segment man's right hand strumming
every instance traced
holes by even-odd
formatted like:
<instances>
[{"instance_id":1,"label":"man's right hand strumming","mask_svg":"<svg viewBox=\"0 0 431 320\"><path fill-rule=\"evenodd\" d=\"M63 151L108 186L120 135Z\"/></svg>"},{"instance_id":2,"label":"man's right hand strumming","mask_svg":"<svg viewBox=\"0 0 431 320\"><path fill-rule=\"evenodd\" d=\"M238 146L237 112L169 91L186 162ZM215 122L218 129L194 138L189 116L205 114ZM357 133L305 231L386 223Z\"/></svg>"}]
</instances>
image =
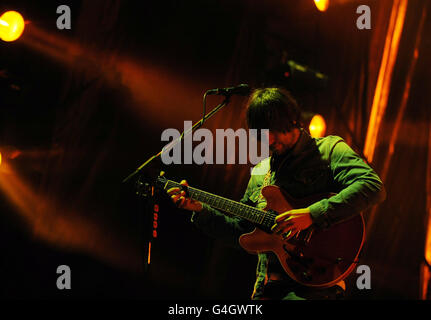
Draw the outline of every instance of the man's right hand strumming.
<instances>
[{"instance_id":1,"label":"man's right hand strumming","mask_svg":"<svg viewBox=\"0 0 431 320\"><path fill-rule=\"evenodd\" d=\"M192 199L188 197L186 197L186 192L177 187L173 187L175 188L170 188L167 192L171 197L172 200L178 208L179 208L191 211L200 212L202 209L202 203L198 201ZM183 186L188 187L188 184L186 180L182 180L180 184Z\"/></svg>"}]
</instances>

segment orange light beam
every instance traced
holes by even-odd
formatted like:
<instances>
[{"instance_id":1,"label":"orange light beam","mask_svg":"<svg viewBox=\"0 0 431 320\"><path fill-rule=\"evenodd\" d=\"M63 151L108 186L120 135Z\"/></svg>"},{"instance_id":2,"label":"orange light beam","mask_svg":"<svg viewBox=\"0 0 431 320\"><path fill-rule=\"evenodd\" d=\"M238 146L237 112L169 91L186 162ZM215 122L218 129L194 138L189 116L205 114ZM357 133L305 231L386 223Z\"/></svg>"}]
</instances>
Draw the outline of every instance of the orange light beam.
<instances>
[{"instance_id":1,"label":"orange light beam","mask_svg":"<svg viewBox=\"0 0 431 320\"><path fill-rule=\"evenodd\" d=\"M392 7L391 15L385 42L384 50L376 87L368 126L366 139L364 147L364 154L370 163L373 161L377 138L386 109L394 67L398 52L399 44L404 24L406 11L407 10L408 0L395 0Z\"/></svg>"},{"instance_id":2,"label":"orange light beam","mask_svg":"<svg viewBox=\"0 0 431 320\"><path fill-rule=\"evenodd\" d=\"M139 272L140 268L140 255L139 250L132 244L118 237L113 236L112 230L108 230L106 226L102 226L99 222L93 221L79 212L72 212L66 208L58 205L54 200L35 192L25 180L17 174L13 168L6 162L0 168L0 189L7 197L24 219L35 238L53 245L71 250L88 253L114 266L130 271Z\"/></svg>"},{"instance_id":3,"label":"orange light beam","mask_svg":"<svg viewBox=\"0 0 431 320\"><path fill-rule=\"evenodd\" d=\"M424 264L422 267L421 288L420 296L421 294L421 299L425 300L427 297L429 288L428 285L431 279L431 268L428 266L431 266L431 123L430 121L428 140L428 158L426 172L427 172L426 185L427 194L426 203L426 210L427 218L425 222L427 227L426 231L425 250L425 259L428 265Z\"/></svg>"},{"instance_id":4,"label":"orange light beam","mask_svg":"<svg viewBox=\"0 0 431 320\"><path fill-rule=\"evenodd\" d=\"M83 73L89 78L101 78L114 88L122 86L129 88L134 104L126 103L127 107L133 108L143 119L154 118L164 127L171 127L178 123L178 110L180 109L184 119L191 119L200 114L200 109L189 108L190 105L201 106L201 98L203 90L206 86L202 81L198 82L191 80L185 79L184 74L177 74L168 67L149 61L144 65L135 59L128 57L123 57L112 51L105 52L94 47L90 47L57 34L46 31L34 24L30 24L27 31L22 38L21 43L64 64L77 72ZM170 94L160 94L159 88L169 88ZM186 100L188 105L179 105Z\"/></svg>"}]
</instances>

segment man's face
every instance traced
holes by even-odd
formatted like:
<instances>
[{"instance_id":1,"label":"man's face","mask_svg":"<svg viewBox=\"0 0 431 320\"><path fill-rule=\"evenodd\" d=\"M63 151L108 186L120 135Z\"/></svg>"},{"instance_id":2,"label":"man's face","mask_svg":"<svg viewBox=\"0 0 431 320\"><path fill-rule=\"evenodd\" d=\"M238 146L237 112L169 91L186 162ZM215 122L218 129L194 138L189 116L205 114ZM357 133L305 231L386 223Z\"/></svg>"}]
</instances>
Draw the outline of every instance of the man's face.
<instances>
[{"instance_id":1,"label":"man's face","mask_svg":"<svg viewBox=\"0 0 431 320\"><path fill-rule=\"evenodd\" d=\"M268 137L269 147L272 153L280 155L284 153L293 147L298 139L299 135L299 130L295 128L291 131L284 131L286 132L278 131L274 131L270 130L268 133Z\"/></svg>"}]
</instances>

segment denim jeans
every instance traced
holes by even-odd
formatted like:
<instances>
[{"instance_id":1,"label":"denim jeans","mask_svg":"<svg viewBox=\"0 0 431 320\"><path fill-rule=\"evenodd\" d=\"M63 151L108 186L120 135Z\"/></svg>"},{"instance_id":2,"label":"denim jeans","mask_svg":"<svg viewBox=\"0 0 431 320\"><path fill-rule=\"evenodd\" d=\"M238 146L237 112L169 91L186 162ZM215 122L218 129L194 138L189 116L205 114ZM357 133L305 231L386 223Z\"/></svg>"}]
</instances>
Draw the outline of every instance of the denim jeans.
<instances>
[{"instance_id":1,"label":"denim jeans","mask_svg":"<svg viewBox=\"0 0 431 320\"><path fill-rule=\"evenodd\" d=\"M336 285L328 288L313 288L304 286L297 284L293 284L292 281L273 281L269 280L261 291L256 293L253 298L253 300L342 300L346 294L341 287Z\"/></svg>"}]
</instances>

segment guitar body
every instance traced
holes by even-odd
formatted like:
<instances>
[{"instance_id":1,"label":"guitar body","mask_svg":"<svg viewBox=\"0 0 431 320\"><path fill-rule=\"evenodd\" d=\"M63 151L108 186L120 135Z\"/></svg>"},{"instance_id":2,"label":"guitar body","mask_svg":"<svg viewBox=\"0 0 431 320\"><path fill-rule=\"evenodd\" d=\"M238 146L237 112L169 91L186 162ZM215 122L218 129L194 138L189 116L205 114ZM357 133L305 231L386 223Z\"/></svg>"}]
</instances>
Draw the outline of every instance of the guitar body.
<instances>
[{"instance_id":1,"label":"guitar body","mask_svg":"<svg viewBox=\"0 0 431 320\"><path fill-rule=\"evenodd\" d=\"M254 254L266 252L273 252L278 258L283 268L292 279L306 286L323 288L332 286L347 277L356 266L358 257L364 241L365 229L362 215L357 215L343 222L338 223L325 230L318 230L311 227L302 231L296 236L284 241L280 235L271 234L256 228L253 232L242 235L239 240L240 245L248 252ZM324 198L328 198L332 195L311 197L299 200L294 199L277 186L267 186L262 189L262 194L268 202L265 209L281 213L294 209L307 207Z\"/></svg>"},{"instance_id":2,"label":"guitar body","mask_svg":"<svg viewBox=\"0 0 431 320\"><path fill-rule=\"evenodd\" d=\"M294 209L307 207L320 200L335 195L330 194L315 196L298 200L292 198L285 192L277 186L266 186L261 191L267 202L267 207L263 210L208 193L192 187L186 187L190 198L200 201L224 212L241 217L263 228L256 228L253 232L242 235L239 240L240 245L249 253L256 254L267 252L273 252L278 258L286 273L294 280L306 286L323 288L333 286L348 276L357 264L357 260L364 241L365 227L362 215L357 215L351 218L333 225L327 229L318 230L311 227L286 240L279 235L264 231L270 228L276 215ZM159 176L156 183L166 190L173 187L182 188L181 184L167 179L163 176ZM144 188L143 195L149 192L149 188Z\"/></svg>"}]
</instances>

